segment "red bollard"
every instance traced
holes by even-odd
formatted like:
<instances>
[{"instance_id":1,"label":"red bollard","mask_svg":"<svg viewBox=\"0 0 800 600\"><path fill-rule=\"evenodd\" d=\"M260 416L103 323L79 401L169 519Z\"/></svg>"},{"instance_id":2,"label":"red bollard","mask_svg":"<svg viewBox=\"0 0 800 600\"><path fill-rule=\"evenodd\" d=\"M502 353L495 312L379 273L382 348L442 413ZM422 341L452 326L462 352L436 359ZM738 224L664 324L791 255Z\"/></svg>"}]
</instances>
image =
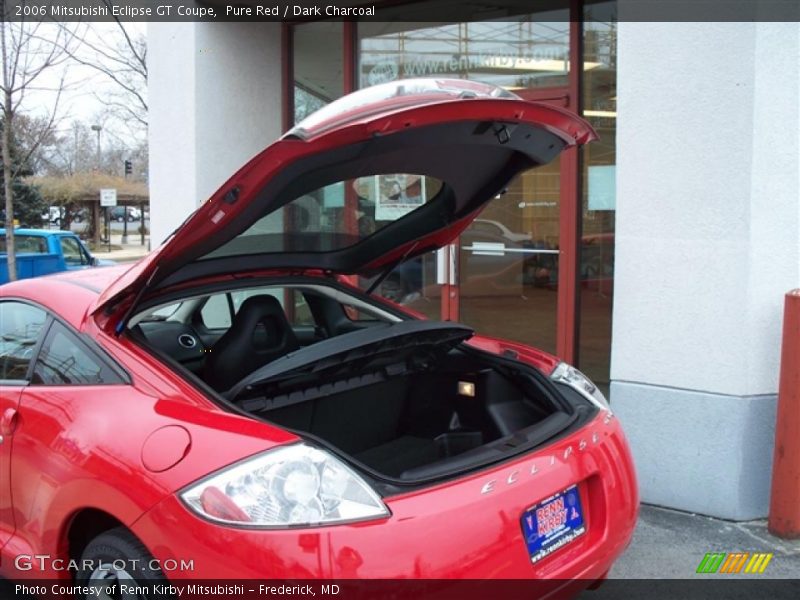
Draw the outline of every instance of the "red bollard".
<instances>
[{"instance_id":1,"label":"red bollard","mask_svg":"<svg viewBox=\"0 0 800 600\"><path fill-rule=\"evenodd\" d=\"M785 305L775 441L768 529L774 535L784 538L800 538L800 288L786 294Z\"/></svg>"}]
</instances>

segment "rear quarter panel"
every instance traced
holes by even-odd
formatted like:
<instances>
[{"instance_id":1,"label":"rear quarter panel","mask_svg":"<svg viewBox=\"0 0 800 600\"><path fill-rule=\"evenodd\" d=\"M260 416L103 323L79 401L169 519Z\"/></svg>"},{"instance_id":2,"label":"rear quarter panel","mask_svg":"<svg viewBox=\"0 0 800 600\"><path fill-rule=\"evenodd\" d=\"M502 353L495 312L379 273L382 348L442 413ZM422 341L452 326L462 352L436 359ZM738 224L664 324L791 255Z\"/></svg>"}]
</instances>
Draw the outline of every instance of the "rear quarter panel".
<instances>
[{"instance_id":1,"label":"rear quarter panel","mask_svg":"<svg viewBox=\"0 0 800 600\"><path fill-rule=\"evenodd\" d=\"M102 510L129 527L145 512L167 496L218 469L278 444L292 441L297 438L275 427L222 411L132 342L98 335L97 340L106 351L130 373L130 384L86 386L28 386L22 393L19 409L20 423L13 437L11 488L17 532L4 549L0 571L8 578L64 577L68 574L36 571L11 572L13 557L22 554L48 554L54 557L68 558L67 535L72 518L84 509ZM147 468L141 458L146 441L152 433L168 425L177 425L189 433L189 447L149 447L150 456L172 452L175 465L157 473Z\"/></svg>"}]
</instances>

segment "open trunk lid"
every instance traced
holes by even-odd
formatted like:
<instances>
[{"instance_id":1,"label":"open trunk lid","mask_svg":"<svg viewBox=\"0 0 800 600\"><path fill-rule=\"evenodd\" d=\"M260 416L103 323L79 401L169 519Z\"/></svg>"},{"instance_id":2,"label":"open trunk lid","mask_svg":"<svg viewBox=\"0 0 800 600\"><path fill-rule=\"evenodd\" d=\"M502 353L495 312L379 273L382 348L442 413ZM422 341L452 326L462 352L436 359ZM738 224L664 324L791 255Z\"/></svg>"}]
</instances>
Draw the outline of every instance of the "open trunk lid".
<instances>
[{"instance_id":1,"label":"open trunk lid","mask_svg":"<svg viewBox=\"0 0 800 600\"><path fill-rule=\"evenodd\" d=\"M268 270L293 271L315 269L332 273L372 275L393 264L448 244L519 172L549 162L564 149L596 138L586 121L562 109L523 100L499 88L467 81L427 79L402 81L369 88L344 97L306 119L240 169L161 246L105 290L96 303L94 311L104 310L118 330L124 325L118 316L131 313L138 301L147 294L199 278Z\"/></svg>"}]
</instances>

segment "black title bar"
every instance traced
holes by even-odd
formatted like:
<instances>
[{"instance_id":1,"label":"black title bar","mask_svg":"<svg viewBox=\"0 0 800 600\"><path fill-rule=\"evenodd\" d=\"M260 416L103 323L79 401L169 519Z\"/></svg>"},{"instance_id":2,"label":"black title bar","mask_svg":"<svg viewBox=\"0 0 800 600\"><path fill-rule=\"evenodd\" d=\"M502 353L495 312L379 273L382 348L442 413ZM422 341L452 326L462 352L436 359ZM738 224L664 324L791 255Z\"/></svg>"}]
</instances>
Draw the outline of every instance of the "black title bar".
<instances>
[{"instance_id":1,"label":"black title bar","mask_svg":"<svg viewBox=\"0 0 800 600\"><path fill-rule=\"evenodd\" d=\"M524 13L536 21L565 21L567 0L532 0L528 2L509 0L483 0L480 10L462 16L459 5L452 2L387 0L336 0L320 1L294 0L289 2L276 0L65 0L60 1L4 0L2 21L55 21L60 22L95 21L184 22L266 21L283 22L317 20L432 21L441 22L442 9L454 10L453 19L463 21L513 19ZM800 21L800 0L619 0L605 3L594 0L586 0L585 5L590 8L594 5L611 5L617 21L707 22Z\"/></svg>"}]
</instances>

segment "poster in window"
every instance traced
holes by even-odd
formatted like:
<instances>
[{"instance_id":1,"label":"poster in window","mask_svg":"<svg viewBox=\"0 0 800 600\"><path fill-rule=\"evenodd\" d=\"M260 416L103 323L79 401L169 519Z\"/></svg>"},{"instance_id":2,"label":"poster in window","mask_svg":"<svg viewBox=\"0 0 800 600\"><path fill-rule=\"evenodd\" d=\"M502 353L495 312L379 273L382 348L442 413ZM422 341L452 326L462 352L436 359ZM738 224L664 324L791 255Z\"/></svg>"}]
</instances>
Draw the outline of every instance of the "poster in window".
<instances>
[{"instance_id":1,"label":"poster in window","mask_svg":"<svg viewBox=\"0 0 800 600\"><path fill-rule=\"evenodd\" d=\"M417 175L397 174L393 175L382 175L374 177L374 196L376 200L375 221L393 221L401 218L424 204L426 195L425 184L425 178Z\"/></svg>"}]
</instances>

